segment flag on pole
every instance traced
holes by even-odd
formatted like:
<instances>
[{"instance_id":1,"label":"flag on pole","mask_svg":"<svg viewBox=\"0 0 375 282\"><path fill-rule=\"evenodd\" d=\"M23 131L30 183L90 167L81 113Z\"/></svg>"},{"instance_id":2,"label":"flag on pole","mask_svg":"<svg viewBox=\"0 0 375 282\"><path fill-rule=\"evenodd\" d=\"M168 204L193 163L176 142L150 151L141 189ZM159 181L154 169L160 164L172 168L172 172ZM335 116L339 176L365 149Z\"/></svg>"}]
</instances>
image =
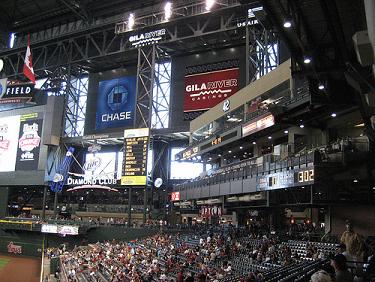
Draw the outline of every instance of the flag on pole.
<instances>
[{"instance_id":1,"label":"flag on pole","mask_svg":"<svg viewBox=\"0 0 375 282\"><path fill-rule=\"evenodd\" d=\"M28 41L26 53L24 62L23 71L24 75L33 83L35 84L35 77L33 68L32 63L32 56L30 46L30 35L28 35Z\"/></svg>"}]
</instances>

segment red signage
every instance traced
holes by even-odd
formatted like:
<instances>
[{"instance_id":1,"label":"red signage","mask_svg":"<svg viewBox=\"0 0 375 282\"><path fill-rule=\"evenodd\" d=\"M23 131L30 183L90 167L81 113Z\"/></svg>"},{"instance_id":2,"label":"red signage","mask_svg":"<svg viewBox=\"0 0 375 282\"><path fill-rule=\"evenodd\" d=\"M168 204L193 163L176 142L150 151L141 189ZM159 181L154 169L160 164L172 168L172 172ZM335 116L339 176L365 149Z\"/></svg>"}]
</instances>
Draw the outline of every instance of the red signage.
<instances>
[{"instance_id":1,"label":"red signage","mask_svg":"<svg viewBox=\"0 0 375 282\"><path fill-rule=\"evenodd\" d=\"M199 212L199 215L202 217L221 216L222 214L222 207L218 206L202 206Z\"/></svg>"},{"instance_id":2,"label":"red signage","mask_svg":"<svg viewBox=\"0 0 375 282\"><path fill-rule=\"evenodd\" d=\"M274 125L275 124L274 117L272 114L265 116L255 121L253 121L247 124L242 127L242 133L243 137L259 131L263 129L267 128Z\"/></svg>"},{"instance_id":3,"label":"red signage","mask_svg":"<svg viewBox=\"0 0 375 282\"><path fill-rule=\"evenodd\" d=\"M176 201L180 201L180 192L172 192L171 195L171 200L172 202Z\"/></svg>"},{"instance_id":4,"label":"red signage","mask_svg":"<svg viewBox=\"0 0 375 282\"><path fill-rule=\"evenodd\" d=\"M21 254L22 254L22 246L18 245L14 245L14 243L13 242L9 242L7 246L8 253Z\"/></svg>"},{"instance_id":5,"label":"red signage","mask_svg":"<svg viewBox=\"0 0 375 282\"><path fill-rule=\"evenodd\" d=\"M208 110L237 92L239 88L238 84L239 74L239 68L233 68L229 69L209 72L190 75L185 76L185 85L184 108L184 112L191 112L195 111Z\"/></svg>"}]
</instances>

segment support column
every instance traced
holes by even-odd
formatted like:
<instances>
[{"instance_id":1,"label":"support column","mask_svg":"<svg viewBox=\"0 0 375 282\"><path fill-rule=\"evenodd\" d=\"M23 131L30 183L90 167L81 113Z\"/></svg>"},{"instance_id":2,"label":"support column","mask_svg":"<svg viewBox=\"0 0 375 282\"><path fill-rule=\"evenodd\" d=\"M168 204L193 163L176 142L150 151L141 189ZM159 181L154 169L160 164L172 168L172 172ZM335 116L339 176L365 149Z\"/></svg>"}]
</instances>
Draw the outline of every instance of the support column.
<instances>
[{"instance_id":1,"label":"support column","mask_svg":"<svg viewBox=\"0 0 375 282\"><path fill-rule=\"evenodd\" d=\"M42 205L43 205L42 212L42 220L45 220L45 214L46 202L47 190L47 186L44 186L43 194L43 198Z\"/></svg>"},{"instance_id":2,"label":"support column","mask_svg":"<svg viewBox=\"0 0 375 282\"><path fill-rule=\"evenodd\" d=\"M157 195L153 200L152 206L156 206L159 205L160 212L165 212L165 199L168 197L164 197L164 194L168 194L170 188L168 183L170 172L169 173L170 167L170 148L169 143L163 140L157 140L153 139L153 158L154 160L152 172L152 176L153 182L157 178L161 178L163 181L163 185L159 188L155 188L154 191ZM154 200L160 199L158 203Z\"/></svg>"},{"instance_id":3,"label":"support column","mask_svg":"<svg viewBox=\"0 0 375 282\"><path fill-rule=\"evenodd\" d=\"M132 187L129 187L128 196L128 227L129 227L133 226L131 224L131 219L132 219L131 215L132 211L131 213L132 203L131 204L132 196Z\"/></svg>"},{"instance_id":4,"label":"support column","mask_svg":"<svg viewBox=\"0 0 375 282\"><path fill-rule=\"evenodd\" d=\"M7 214L7 210L9 194L9 187L0 187L0 217L5 217Z\"/></svg>"},{"instance_id":5,"label":"support column","mask_svg":"<svg viewBox=\"0 0 375 282\"><path fill-rule=\"evenodd\" d=\"M147 215L148 201L148 189L147 185L144 189L144 198L143 215L143 224L145 224L147 219Z\"/></svg>"},{"instance_id":6,"label":"support column","mask_svg":"<svg viewBox=\"0 0 375 282\"><path fill-rule=\"evenodd\" d=\"M58 194L59 193L55 192L54 199L54 215L56 218L57 214L57 210L58 198Z\"/></svg>"}]
</instances>

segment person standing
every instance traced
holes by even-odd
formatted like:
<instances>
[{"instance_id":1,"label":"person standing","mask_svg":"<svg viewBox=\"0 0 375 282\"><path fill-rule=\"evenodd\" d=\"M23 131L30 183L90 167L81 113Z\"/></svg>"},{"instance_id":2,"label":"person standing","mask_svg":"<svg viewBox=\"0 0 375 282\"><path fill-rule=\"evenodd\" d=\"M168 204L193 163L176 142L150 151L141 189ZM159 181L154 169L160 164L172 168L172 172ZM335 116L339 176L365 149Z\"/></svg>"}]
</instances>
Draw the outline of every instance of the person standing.
<instances>
[{"instance_id":1,"label":"person standing","mask_svg":"<svg viewBox=\"0 0 375 282\"><path fill-rule=\"evenodd\" d=\"M353 224L348 220L346 220L346 229L343 233L341 237L341 243L345 244L347 254L348 254L353 257L354 260L360 261L362 258L363 243L363 239L361 235L354 231Z\"/></svg>"}]
</instances>

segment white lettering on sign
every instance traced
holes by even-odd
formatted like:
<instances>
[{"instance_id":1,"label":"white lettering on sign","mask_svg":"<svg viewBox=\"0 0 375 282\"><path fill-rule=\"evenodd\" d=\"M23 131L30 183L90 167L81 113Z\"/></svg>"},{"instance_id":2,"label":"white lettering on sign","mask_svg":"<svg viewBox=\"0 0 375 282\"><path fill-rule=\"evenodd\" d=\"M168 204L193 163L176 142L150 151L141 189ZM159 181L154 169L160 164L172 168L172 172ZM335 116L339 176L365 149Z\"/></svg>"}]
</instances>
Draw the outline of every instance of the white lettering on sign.
<instances>
[{"instance_id":1,"label":"white lettering on sign","mask_svg":"<svg viewBox=\"0 0 375 282\"><path fill-rule=\"evenodd\" d=\"M192 92L201 91L198 93L190 94L190 97L195 97L208 94L221 93L229 93L233 90L229 89L225 89L223 90L219 88L222 88L233 87L238 85L238 80L236 79L226 79L228 80L223 80L208 82L207 83L195 84L186 85L186 89L185 87L186 92Z\"/></svg>"},{"instance_id":2,"label":"white lettering on sign","mask_svg":"<svg viewBox=\"0 0 375 282\"><path fill-rule=\"evenodd\" d=\"M102 118L102 122L107 122L119 120L127 120L131 119L131 112L120 112L122 113L107 114L103 114L101 120Z\"/></svg>"},{"instance_id":3,"label":"white lettering on sign","mask_svg":"<svg viewBox=\"0 0 375 282\"><path fill-rule=\"evenodd\" d=\"M70 176L67 180L67 185L97 185L95 184L104 185L117 184L117 179L94 179L84 179L82 178L78 179L70 178Z\"/></svg>"},{"instance_id":4,"label":"white lettering on sign","mask_svg":"<svg viewBox=\"0 0 375 282\"><path fill-rule=\"evenodd\" d=\"M14 95L29 94L31 92L31 88L30 86L22 87L24 86L21 86L17 87L8 87L6 91L6 94L9 95Z\"/></svg>"},{"instance_id":5,"label":"white lettering on sign","mask_svg":"<svg viewBox=\"0 0 375 282\"><path fill-rule=\"evenodd\" d=\"M157 30L144 33L130 36L129 39L129 40L134 47L138 46L138 45L142 46L143 45L149 45L155 43L156 43L162 39L162 38L166 33L166 29L159 29L161 30Z\"/></svg>"}]
</instances>

